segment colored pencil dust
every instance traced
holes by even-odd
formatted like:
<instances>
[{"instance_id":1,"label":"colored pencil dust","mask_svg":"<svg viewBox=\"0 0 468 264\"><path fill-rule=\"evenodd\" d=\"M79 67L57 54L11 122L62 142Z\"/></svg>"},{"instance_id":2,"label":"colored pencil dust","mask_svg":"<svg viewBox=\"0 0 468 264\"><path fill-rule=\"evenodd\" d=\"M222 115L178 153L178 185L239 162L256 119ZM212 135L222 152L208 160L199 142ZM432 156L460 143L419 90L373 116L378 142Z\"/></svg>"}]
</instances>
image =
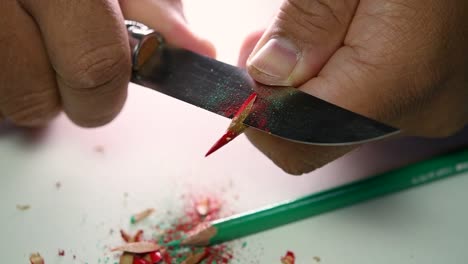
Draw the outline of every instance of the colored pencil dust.
<instances>
[{"instance_id":1,"label":"colored pencil dust","mask_svg":"<svg viewBox=\"0 0 468 264\"><path fill-rule=\"evenodd\" d=\"M228 128L226 133L212 146L206 154L205 157L209 156L211 154L219 149L228 143L242 133L248 127L242 123L249 115L254 103L257 96L257 93L252 93L244 102L239 109L233 118Z\"/></svg>"}]
</instances>

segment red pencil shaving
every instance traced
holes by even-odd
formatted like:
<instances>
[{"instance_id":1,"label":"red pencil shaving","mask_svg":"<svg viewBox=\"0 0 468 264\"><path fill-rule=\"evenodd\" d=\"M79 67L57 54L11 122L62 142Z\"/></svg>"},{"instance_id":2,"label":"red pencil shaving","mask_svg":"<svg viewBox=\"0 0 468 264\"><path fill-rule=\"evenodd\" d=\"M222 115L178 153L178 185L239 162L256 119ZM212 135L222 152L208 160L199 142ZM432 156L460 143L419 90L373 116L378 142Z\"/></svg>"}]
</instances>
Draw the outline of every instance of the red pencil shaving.
<instances>
[{"instance_id":1,"label":"red pencil shaving","mask_svg":"<svg viewBox=\"0 0 468 264\"><path fill-rule=\"evenodd\" d=\"M252 93L244 102L239 109L232 120L228 128L226 133L212 146L206 154L205 157L209 156L211 154L219 149L231 141L243 132L247 127L243 122L249 115L254 103L257 96L257 93Z\"/></svg>"},{"instance_id":2,"label":"red pencil shaving","mask_svg":"<svg viewBox=\"0 0 468 264\"><path fill-rule=\"evenodd\" d=\"M151 261L151 263L159 263L163 258L163 254L159 251L153 251L155 252L150 252L148 255L148 257Z\"/></svg>"},{"instance_id":3,"label":"red pencil shaving","mask_svg":"<svg viewBox=\"0 0 468 264\"><path fill-rule=\"evenodd\" d=\"M282 264L295 264L295 256L293 252L289 251L287 251L286 255L281 258L281 260Z\"/></svg>"},{"instance_id":4,"label":"red pencil shaving","mask_svg":"<svg viewBox=\"0 0 468 264\"><path fill-rule=\"evenodd\" d=\"M33 264L43 264L45 263L44 260L39 253L34 253L30 255L30 263Z\"/></svg>"},{"instance_id":5,"label":"red pencil shaving","mask_svg":"<svg viewBox=\"0 0 468 264\"><path fill-rule=\"evenodd\" d=\"M134 256L133 263L131 264L151 264L153 263L143 258L136 256Z\"/></svg>"}]
</instances>

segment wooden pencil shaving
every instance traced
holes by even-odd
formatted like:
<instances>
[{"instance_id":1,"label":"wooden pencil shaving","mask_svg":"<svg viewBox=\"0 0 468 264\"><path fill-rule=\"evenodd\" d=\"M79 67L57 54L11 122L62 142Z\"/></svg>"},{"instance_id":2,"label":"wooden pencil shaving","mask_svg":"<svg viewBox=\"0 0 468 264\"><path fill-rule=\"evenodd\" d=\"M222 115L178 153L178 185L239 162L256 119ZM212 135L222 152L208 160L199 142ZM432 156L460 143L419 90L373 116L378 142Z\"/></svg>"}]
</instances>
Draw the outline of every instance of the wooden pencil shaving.
<instances>
[{"instance_id":1,"label":"wooden pencil shaving","mask_svg":"<svg viewBox=\"0 0 468 264\"><path fill-rule=\"evenodd\" d=\"M30 256L30 263L33 264L44 264L44 260L40 254L38 253L32 253Z\"/></svg>"},{"instance_id":2,"label":"wooden pencil shaving","mask_svg":"<svg viewBox=\"0 0 468 264\"><path fill-rule=\"evenodd\" d=\"M294 264L294 259L293 259L290 257L284 257L281 259L281 263L284 264Z\"/></svg>"},{"instance_id":3,"label":"wooden pencil shaving","mask_svg":"<svg viewBox=\"0 0 468 264\"><path fill-rule=\"evenodd\" d=\"M220 202L214 199L210 199L210 198L205 197L203 198L194 200L194 209L197 214L201 217L206 219L204 220L212 220L210 216L211 215L212 215L220 210L221 206Z\"/></svg>"},{"instance_id":4,"label":"wooden pencil shaving","mask_svg":"<svg viewBox=\"0 0 468 264\"><path fill-rule=\"evenodd\" d=\"M205 198L206 199L203 199L196 204L195 208L197 212L200 216L206 216L209 212L210 207L210 203L209 199Z\"/></svg>"},{"instance_id":5,"label":"wooden pencil shaving","mask_svg":"<svg viewBox=\"0 0 468 264\"><path fill-rule=\"evenodd\" d=\"M120 230L120 233L123 240L128 243L135 242L140 242L142 239L143 234L143 230L138 230L136 234L132 236L123 230Z\"/></svg>"},{"instance_id":6,"label":"wooden pencil shaving","mask_svg":"<svg viewBox=\"0 0 468 264\"><path fill-rule=\"evenodd\" d=\"M155 212L155 209L151 208L149 208L145 210L132 216L131 219L131 223L134 224L135 224L143 220Z\"/></svg>"},{"instance_id":7,"label":"wooden pencil shaving","mask_svg":"<svg viewBox=\"0 0 468 264\"><path fill-rule=\"evenodd\" d=\"M30 209L31 207L31 206L26 204L22 205L23 204L19 204L17 205L16 206L17 210L21 211L25 211Z\"/></svg>"},{"instance_id":8,"label":"wooden pencil shaving","mask_svg":"<svg viewBox=\"0 0 468 264\"><path fill-rule=\"evenodd\" d=\"M207 252L205 251L197 253L192 253L188 256L186 260L185 260L180 264L198 264L207 257Z\"/></svg>"},{"instance_id":9,"label":"wooden pencil shaving","mask_svg":"<svg viewBox=\"0 0 468 264\"><path fill-rule=\"evenodd\" d=\"M121 255L119 262L119 264L133 264L133 260L134 258L133 254L127 253L125 253Z\"/></svg>"},{"instance_id":10,"label":"wooden pencil shaving","mask_svg":"<svg viewBox=\"0 0 468 264\"><path fill-rule=\"evenodd\" d=\"M130 240L134 239L133 238L132 236L123 230L121 228L120 232L122 239L126 242L135 242Z\"/></svg>"},{"instance_id":11,"label":"wooden pencil shaving","mask_svg":"<svg viewBox=\"0 0 468 264\"><path fill-rule=\"evenodd\" d=\"M112 249L111 251L121 251L131 253L135 253L139 254L152 252L160 249L159 245L153 242L144 241L142 242L136 242L128 243L118 247Z\"/></svg>"}]
</instances>

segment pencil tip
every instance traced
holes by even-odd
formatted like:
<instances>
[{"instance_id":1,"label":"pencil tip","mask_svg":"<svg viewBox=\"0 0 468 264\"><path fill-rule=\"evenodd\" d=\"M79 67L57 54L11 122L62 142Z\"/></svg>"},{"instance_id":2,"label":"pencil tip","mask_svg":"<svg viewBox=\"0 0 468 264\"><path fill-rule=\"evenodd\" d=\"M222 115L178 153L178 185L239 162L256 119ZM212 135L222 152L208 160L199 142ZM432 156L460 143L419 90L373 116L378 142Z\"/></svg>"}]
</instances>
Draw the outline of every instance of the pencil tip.
<instances>
[{"instance_id":1,"label":"pencil tip","mask_svg":"<svg viewBox=\"0 0 468 264\"><path fill-rule=\"evenodd\" d=\"M238 110L231 122L227 132L211 147L205 155L206 158L211 154L219 149L228 143L233 139L243 132L247 127L247 126L242 123L249 114L257 95L254 91L248 98L247 98Z\"/></svg>"},{"instance_id":2,"label":"pencil tip","mask_svg":"<svg viewBox=\"0 0 468 264\"><path fill-rule=\"evenodd\" d=\"M207 157L225 145L233 139L236 135L234 135L229 131L223 135L208 151L205 155L205 157Z\"/></svg>"}]
</instances>

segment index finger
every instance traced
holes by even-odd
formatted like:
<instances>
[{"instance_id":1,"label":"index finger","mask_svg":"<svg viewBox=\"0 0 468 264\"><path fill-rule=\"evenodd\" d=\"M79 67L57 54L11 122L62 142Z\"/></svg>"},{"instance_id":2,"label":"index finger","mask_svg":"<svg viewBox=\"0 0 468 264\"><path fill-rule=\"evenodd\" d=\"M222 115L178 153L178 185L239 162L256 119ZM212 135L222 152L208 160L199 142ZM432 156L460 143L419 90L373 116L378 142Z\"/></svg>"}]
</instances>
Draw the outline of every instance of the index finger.
<instances>
[{"instance_id":1,"label":"index finger","mask_svg":"<svg viewBox=\"0 0 468 264\"><path fill-rule=\"evenodd\" d=\"M117 0L70 1L56 0L46 0L42 1L30 0L20 0L23 5L35 19L42 33L44 42L56 75L64 110L72 120L79 125L86 126L96 126L104 124L113 119L123 106L126 96L126 90L130 77L131 68L128 38L122 14Z\"/></svg>"}]
</instances>

